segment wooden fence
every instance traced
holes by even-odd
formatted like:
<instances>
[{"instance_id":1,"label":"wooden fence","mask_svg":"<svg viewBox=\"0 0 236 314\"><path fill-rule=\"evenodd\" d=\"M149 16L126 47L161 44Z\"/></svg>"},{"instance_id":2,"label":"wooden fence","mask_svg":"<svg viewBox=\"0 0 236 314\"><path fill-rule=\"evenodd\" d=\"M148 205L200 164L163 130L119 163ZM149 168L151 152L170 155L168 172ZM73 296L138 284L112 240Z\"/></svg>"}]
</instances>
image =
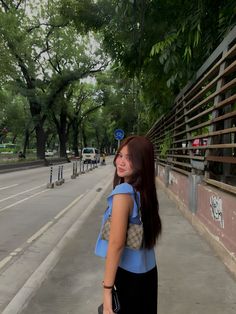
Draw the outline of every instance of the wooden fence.
<instances>
[{"instance_id":1,"label":"wooden fence","mask_svg":"<svg viewBox=\"0 0 236 314\"><path fill-rule=\"evenodd\" d=\"M154 144L157 161L160 165L165 165L169 164L172 169L187 175L190 173L203 174L205 182L236 194L236 80L236 26L203 65L196 74L195 79L190 82L180 93L175 100L170 112L159 119L149 131L147 135Z\"/></svg>"}]
</instances>

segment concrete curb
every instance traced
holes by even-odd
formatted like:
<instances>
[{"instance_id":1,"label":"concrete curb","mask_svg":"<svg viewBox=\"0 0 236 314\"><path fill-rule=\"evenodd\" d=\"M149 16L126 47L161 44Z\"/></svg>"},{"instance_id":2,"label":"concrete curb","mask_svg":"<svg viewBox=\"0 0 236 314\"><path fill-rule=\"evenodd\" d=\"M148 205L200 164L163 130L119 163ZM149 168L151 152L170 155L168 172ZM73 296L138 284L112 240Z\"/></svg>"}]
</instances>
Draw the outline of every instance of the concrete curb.
<instances>
[{"instance_id":1,"label":"concrete curb","mask_svg":"<svg viewBox=\"0 0 236 314\"><path fill-rule=\"evenodd\" d=\"M20 313L27 304L31 298L35 293L47 276L50 271L54 268L58 261L61 255L62 251L65 247L73 238L81 227L85 220L91 213L95 208L97 203L101 200L109 186L112 184L110 180L104 187L103 192L98 194L91 202L84 212L80 215L73 225L71 226L58 243L39 266L28 279L22 287L15 296L5 308L1 314L15 314Z\"/></svg>"}]
</instances>

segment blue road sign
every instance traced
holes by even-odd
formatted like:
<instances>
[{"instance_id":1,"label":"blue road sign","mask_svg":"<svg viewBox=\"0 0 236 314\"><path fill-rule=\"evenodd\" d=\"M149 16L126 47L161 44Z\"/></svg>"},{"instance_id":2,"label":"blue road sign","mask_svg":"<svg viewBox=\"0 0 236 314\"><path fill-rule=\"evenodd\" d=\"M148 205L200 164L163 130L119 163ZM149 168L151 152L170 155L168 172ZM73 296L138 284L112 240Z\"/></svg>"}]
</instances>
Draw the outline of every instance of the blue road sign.
<instances>
[{"instance_id":1,"label":"blue road sign","mask_svg":"<svg viewBox=\"0 0 236 314\"><path fill-rule=\"evenodd\" d=\"M115 129L114 135L116 140L122 140L124 137L124 131L121 129L117 129L116 131Z\"/></svg>"}]
</instances>

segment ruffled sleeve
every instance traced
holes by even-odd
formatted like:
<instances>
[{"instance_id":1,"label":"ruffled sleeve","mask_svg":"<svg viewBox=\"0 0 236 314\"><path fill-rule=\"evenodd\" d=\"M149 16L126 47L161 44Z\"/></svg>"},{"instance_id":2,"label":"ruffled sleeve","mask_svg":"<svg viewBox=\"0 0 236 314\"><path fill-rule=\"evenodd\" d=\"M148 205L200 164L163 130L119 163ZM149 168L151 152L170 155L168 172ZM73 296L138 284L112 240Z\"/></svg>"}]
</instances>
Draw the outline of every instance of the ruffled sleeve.
<instances>
[{"instance_id":1,"label":"ruffled sleeve","mask_svg":"<svg viewBox=\"0 0 236 314\"><path fill-rule=\"evenodd\" d=\"M131 184L126 183L122 183L118 185L115 188L107 198L110 210L110 214L109 212L110 215L112 211L112 208L113 196L119 194L130 194L133 200L134 200L134 204L132 214L131 213L130 217L134 218L138 216L138 209L140 201L140 199L139 192L136 192L136 199L135 196L135 191Z\"/></svg>"}]
</instances>

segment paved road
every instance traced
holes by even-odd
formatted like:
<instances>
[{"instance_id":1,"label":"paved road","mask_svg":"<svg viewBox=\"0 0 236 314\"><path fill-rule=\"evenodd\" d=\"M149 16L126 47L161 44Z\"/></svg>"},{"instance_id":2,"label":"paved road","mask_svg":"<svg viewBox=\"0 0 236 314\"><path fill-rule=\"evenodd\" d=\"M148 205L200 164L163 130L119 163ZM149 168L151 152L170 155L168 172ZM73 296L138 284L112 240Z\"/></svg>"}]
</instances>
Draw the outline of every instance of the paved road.
<instances>
[{"instance_id":1,"label":"paved road","mask_svg":"<svg viewBox=\"0 0 236 314\"><path fill-rule=\"evenodd\" d=\"M236 284L222 263L204 240L196 232L180 213L173 202L160 189L158 192L163 223L163 234L156 250L159 273L159 307L158 314L236 314ZM101 300L101 282L104 268L103 261L94 255L94 247L103 211L106 206L106 200L104 196L75 234L73 238L61 252L61 258L30 302L22 312L24 314L97 314L97 307Z\"/></svg>"},{"instance_id":2,"label":"paved road","mask_svg":"<svg viewBox=\"0 0 236 314\"><path fill-rule=\"evenodd\" d=\"M49 171L49 168L40 168L0 175L0 250L0 313L19 290L41 264L54 248L57 247L59 242L67 232L85 211L98 195L102 193L108 179L112 179L113 166L108 158L108 165L99 167L74 179L70 179L72 172L72 164L65 165L65 183L53 189L46 188ZM58 253L54 254L53 264L55 263ZM64 239L65 244L68 239Z\"/></svg>"},{"instance_id":3,"label":"paved road","mask_svg":"<svg viewBox=\"0 0 236 314\"><path fill-rule=\"evenodd\" d=\"M1 261L15 251L35 239L34 235L39 234L41 229L51 223L49 222L62 211L75 199L86 194L103 176L102 167L87 173L74 180L71 179L72 169L72 163L68 164L64 164L64 172L65 184L52 189L46 187L49 180L49 172L50 168L46 167L5 174L0 174L0 270L1 268ZM58 166L54 166L53 181L57 181ZM94 180L94 173L96 173L96 180Z\"/></svg>"}]
</instances>

